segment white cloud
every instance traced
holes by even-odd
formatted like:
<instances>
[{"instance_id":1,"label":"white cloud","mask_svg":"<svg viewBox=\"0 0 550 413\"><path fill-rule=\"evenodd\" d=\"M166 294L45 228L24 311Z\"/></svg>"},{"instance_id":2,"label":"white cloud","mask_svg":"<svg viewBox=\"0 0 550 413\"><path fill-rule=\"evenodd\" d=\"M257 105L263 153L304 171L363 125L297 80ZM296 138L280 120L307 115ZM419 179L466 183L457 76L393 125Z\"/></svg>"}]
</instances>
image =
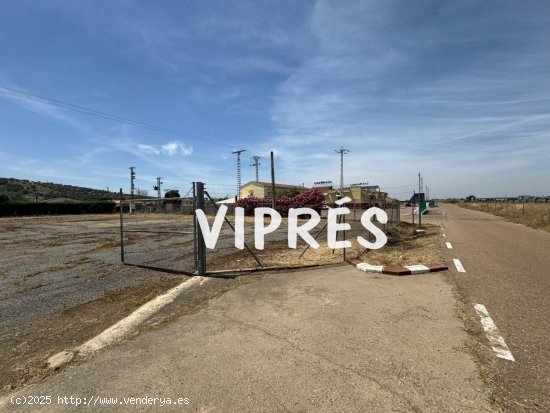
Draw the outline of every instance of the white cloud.
<instances>
[{"instance_id":1,"label":"white cloud","mask_svg":"<svg viewBox=\"0 0 550 413\"><path fill-rule=\"evenodd\" d=\"M161 146L162 153L169 156L174 156L180 154L186 156L190 156L193 152L193 148L191 147L186 146L178 142L171 142Z\"/></svg>"},{"instance_id":2,"label":"white cloud","mask_svg":"<svg viewBox=\"0 0 550 413\"><path fill-rule=\"evenodd\" d=\"M143 153L148 154L154 155L158 155L162 152L160 150L151 145L143 144L138 144L138 150Z\"/></svg>"},{"instance_id":3,"label":"white cloud","mask_svg":"<svg viewBox=\"0 0 550 413\"><path fill-rule=\"evenodd\" d=\"M159 155L174 156L179 155L188 156L193 153L193 146L187 146L179 142L174 141L158 146L146 144L137 144L138 151L144 154L151 155Z\"/></svg>"}]
</instances>

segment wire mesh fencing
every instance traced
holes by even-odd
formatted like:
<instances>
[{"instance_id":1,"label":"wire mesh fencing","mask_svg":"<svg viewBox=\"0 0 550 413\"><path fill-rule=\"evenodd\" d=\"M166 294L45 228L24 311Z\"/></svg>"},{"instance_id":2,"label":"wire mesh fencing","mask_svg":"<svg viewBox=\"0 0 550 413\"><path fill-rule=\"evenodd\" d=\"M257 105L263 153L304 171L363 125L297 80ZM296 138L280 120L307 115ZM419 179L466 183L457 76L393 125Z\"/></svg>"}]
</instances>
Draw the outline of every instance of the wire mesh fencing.
<instances>
[{"instance_id":1,"label":"wire mesh fencing","mask_svg":"<svg viewBox=\"0 0 550 413\"><path fill-rule=\"evenodd\" d=\"M191 273L196 270L196 240L194 228L193 205L193 198L167 198L163 199L145 199L123 200L119 203L121 242L121 258L124 263L168 271Z\"/></svg>"},{"instance_id":2,"label":"wire mesh fencing","mask_svg":"<svg viewBox=\"0 0 550 413\"><path fill-rule=\"evenodd\" d=\"M200 274L282 268L291 268L338 263L348 258L353 258L365 250L356 240L359 235L372 242L374 238L362 225L361 216L371 205L345 205L351 210L339 223L347 223L349 229L338 231L337 241L351 241L351 247L344 250L331 247L328 241L328 220L322 218L320 223L309 232L317 244L313 248L298 235L295 246L289 239L289 219L284 215L278 226L264 236L263 248L256 244L255 226L271 227L270 216L263 217L263 222L256 221L254 216L245 216L237 229L234 204L226 200L221 202L210 195L207 184L197 183L197 191L193 190L193 196L184 198L160 198L120 200L121 259L124 263L167 271ZM389 227L399 224L400 207L398 203L384 203L373 205L385 210L388 216L388 223L378 225L384 232ZM203 230L212 232L217 223L220 227L215 245L208 247L196 217L196 210L201 210L209 226ZM298 218L294 225L301 226L310 219L306 215ZM327 210L322 210L320 215L326 217Z\"/></svg>"},{"instance_id":3,"label":"wire mesh fencing","mask_svg":"<svg viewBox=\"0 0 550 413\"><path fill-rule=\"evenodd\" d=\"M346 217L346 221L360 221L363 213L369 209L375 207L379 208L385 211L388 217L388 221L386 225L391 227L400 223L400 209L401 209L399 201L393 200L389 201L385 200L379 200L379 201L356 203L352 202L345 205L351 212ZM322 217L326 218L327 214L327 209L322 210Z\"/></svg>"},{"instance_id":4,"label":"wire mesh fencing","mask_svg":"<svg viewBox=\"0 0 550 413\"><path fill-rule=\"evenodd\" d=\"M278 226L263 236L263 246L256 245L255 229L256 225L255 216L244 216L242 223L242 229L238 232L234 205L229 205L216 245L212 249L207 248L205 252L206 271L212 273L218 272L301 267L308 265L302 254L307 244L299 239L296 248L290 248L288 240L288 218L283 217ZM206 198L205 209L208 222L211 227L221 206L217 205L208 192L208 185L205 185L205 194ZM268 228L271 224L271 217L265 216L261 225ZM243 241L238 248L239 240Z\"/></svg>"},{"instance_id":5,"label":"wire mesh fencing","mask_svg":"<svg viewBox=\"0 0 550 413\"><path fill-rule=\"evenodd\" d=\"M236 248L236 239L241 236L236 233L235 212L234 204L228 208L215 248L205 250L205 268L207 272L221 272L231 270L284 268L291 268L339 263L348 258L352 258L366 250L356 242L357 236L362 236L370 242L374 242L374 236L365 230L360 221L362 213L371 207L375 206L384 210L388 217L388 223L378 225L383 231L400 223L400 206L398 202L388 202L384 201L374 204L346 205L351 211L345 219L349 225L349 230L339 231L337 240L346 240L351 241L352 247L345 250L330 248L328 242L328 229L327 220L323 219L311 232L317 244L317 248L312 248L301 237L297 237L297 241L295 246L289 242L289 219L284 216L276 229L265 235L263 249L256 248L254 231L256 226L254 216L244 216L243 242L242 248ZM205 203L207 219L211 228L221 204L217 206L213 199L208 192L208 185L205 184ZM300 217L297 222L298 227L308 221L309 217ZM263 226L269 226L271 222L270 217L264 217ZM326 217L326 210L322 210L320 215Z\"/></svg>"}]
</instances>

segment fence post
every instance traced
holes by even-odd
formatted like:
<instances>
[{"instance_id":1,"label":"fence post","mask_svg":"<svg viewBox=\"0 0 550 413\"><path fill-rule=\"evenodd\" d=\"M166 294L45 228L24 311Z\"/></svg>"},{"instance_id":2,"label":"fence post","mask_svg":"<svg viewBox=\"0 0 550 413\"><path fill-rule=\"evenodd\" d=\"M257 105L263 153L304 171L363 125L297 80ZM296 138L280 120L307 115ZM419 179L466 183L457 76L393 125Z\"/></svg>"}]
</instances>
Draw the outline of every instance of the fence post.
<instances>
[{"instance_id":1,"label":"fence post","mask_svg":"<svg viewBox=\"0 0 550 413\"><path fill-rule=\"evenodd\" d=\"M192 192L193 196L192 203L193 228L193 234L194 256L194 264L195 272L198 268L198 264L197 245L197 227L196 212L197 204L196 199L197 201L196 192L196 182L192 182Z\"/></svg>"},{"instance_id":2,"label":"fence post","mask_svg":"<svg viewBox=\"0 0 550 413\"><path fill-rule=\"evenodd\" d=\"M387 209L387 199L384 199L384 207L383 209L387 216L388 207ZM392 217L389 219L390 225L391 227L391 222L393 219L393 208L390 213L390 217ZM385 234L386 232L386 223L383 224L383 230Z\"/></svg>"},{"instance_id":3,"label":"fence post","mask_svg":"<svg viewBox=\"0 0 550 413\"><path fill-rule=\"evenodd\" d=\"M412 221L413 227L415 223L414 212L416 201L416 193L414 193L414 196L412 204L411 202L412 207L411 205L412 210L411 211Z\"/></svg>"},{"instance_id":4,"label":"fence post","mask_svg":"<svg viewBox=\"0 0 550 413\"><path fill-rule=\"evenodd\" d=\"M205 275L206 270L206 248L202 232L198 228L196 232L197 242L197 272L199 276ZM196 182L196 205L197 209L202 210L205 214L204 183L200 182Z\"/></svg>"},{"instance_id":5,"label":"fence post","mask_svg":"<svg viewBox=\"0 0 550 413\"><path fill-rule=\"evenodd\" d=\"M120 250L121 262L123 263L125 262L124 253L124 241L123 220L123 191L121 187L120 190L120 201L119 205L120 219Z\"/></svg>"},{"instance_id":6,"label":"fence post","mask_svg":"<svg viewBox=\"0 0 550 413\"><path fill-rule=\"evenodd\" d=\"M345 264L346 260L346 250L345 246L342 248L343 252L343 261ZM344 244L345 245L346 238L346 231L345 228L342 232L342 235ZM345 218L345 214L342 214L342 216L344 226L346 222Z\"/></svg>"},{"instance_id":7,"label":"fence post","mask_svg":"<svg viewBox=\"0 0 550 413\"><path fill-rule=\"evenodd\" d=\"M419 212L418 221L418 227L419 229L422 228L422 216L421 205L422 203L421 198L421 194L419 191L418 196L418 214Z\"/></svg>"},{"instance_id":8,"label":"fence post","mask_svg":"<svg viewBox=\"0 0 550 413\"><path fill-rule=\"evenodd\" d=\"M400 222L400 204L398 203L396 204L397 212L397 219L396 221L399 226Z\"/></svg>"}]
</instances>

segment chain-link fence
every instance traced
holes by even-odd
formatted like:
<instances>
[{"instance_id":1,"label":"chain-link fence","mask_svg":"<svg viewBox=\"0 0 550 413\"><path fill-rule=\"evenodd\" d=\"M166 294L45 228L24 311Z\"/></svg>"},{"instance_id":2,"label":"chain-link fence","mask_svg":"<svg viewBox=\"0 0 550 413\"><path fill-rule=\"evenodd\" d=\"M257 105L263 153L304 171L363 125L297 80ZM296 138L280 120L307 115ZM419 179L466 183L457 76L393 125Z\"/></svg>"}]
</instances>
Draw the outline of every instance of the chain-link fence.
<instances>
[{"instance_id":1,"label":"chain-link fence","mask_svg":"<svg viewBox=\"0 0 550 413\"><path fill-rule=\"evenodd\" d=\"M208 185L197 182L193 197L185 198L144 199L124 200L119 203L121 223L121 258L124 263L182 273L211 273L279 268L290 268L337 263L360 254L365 249L356 242L356 236L362 236L370 241L374 240L370 233L366 232L360 221L362 213L373 205L385 210L388 216L388 223L379 225L383 231L400 223L400 207L398 203L379 202L375 205L357 204L347 204L350 212L345 219L350 226L349 230L339 232L339 240L352 240L352 247L345 250L335 250L328 247L326 210L321 211L321 223L310 232L320 247L312 248L298 236L296 248L290 248L288 238L288 218L283 217L279 226L273 231L265 235L264 249L255 249L254 229L255 224L253 215L244 217L243 248L238 248L236 240L242 236L235 234L235 204L217 204L208 191ZM194 211L199 209L203 211L211 230L221 205L228 208L214 249L205 247L202 233L198 227ZM269 226L270 220L267 216L264 220L264 226ZM308 219L298 219L298 225L304 224Z\"/></svg>"},{"instance_id":2,"label":"chain-link fence","mask_svg":"<svg viewBox=\"0 0 550 413\"><path fill-rule=\"evenodd\" d=\"M121 200L118 205L120 217L121 245L121 258L124 263L175 272L190 273L194 272L196 268L196 244L193 213L194 209L193 198L172 198L156 199L145 199Z\"/></svg>"},{"instance_id":3,"label":"chain-link fence","mask_svg":"<svg viewBox=\"0 0 550 413\"><path fill-rule=\"evenodd\" d=\"M205 253L206 261L206 272L212 272L269 268L277 266L272 263L268 258L269 254L287 247L287 224L284 220L275 231L265 235L265 250L257 250L255 247L254 232L254 217L244 217L244 244L243 249L236 248L236 239L240 236L235 234L235 224L234 205L229 205L224 223L214 249L206 249ZM210 196L208 192L208 185L205 185L205 213L211 226L219 207ZM280 267L284 266L279 261Z\"/></svg>"},{"instance_id":4,"label":"chain-link fence","mask_svg":"<svg viewBox=\"0 0 550 413\"><path fill-rule=\"evenodd\" d=\"M350 214L346 218L347 221L360 221L362 215L368 208L376 207L385 211L388 217L388 221L387 225L390 226L399 224L400 220L400 202L396 200L387 201L389 200L377 200L377 201L357 203L352 202L345 205L350 210ZM326 209L322 211L322 217L326 218L327 214ZM336 204L331 206L336 207Z\"/></svg>"}]
</instances>

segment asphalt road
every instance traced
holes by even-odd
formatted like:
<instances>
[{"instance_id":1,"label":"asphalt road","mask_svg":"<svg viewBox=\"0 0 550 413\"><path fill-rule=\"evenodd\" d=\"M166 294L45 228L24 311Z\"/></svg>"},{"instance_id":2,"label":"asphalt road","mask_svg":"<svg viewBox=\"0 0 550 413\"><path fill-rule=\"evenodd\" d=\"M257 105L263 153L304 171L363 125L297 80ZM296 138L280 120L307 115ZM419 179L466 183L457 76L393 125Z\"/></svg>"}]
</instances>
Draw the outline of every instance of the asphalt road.
<instances>
[{"instance_id":1,"label":"asphalt road","mask_svg":"<svg viewBox=\"0 0 550 413\"><path fill-rule=\"evenodd\" d=\"M97 354L86 362L70 365L43 381L0 400L0 411L48 412L115 411L214 412L494 412L487 400L488 390L480 379L473 359L464 346L468 336L455 312L455 300L451 286L441 272L407 277L366 274L346 264L301 271L282 272L255 279L210 301L198 311L146 331L134 338ZM129 397L188 400L189 405L163 406L144 401L139 404L126 404ZM28 396L51 396L41 405L28 405ZM81 405L71 404L64 396L79 397Z\"/></svg>"},{"instance_id":2,"label":"asphalt road","mask_svg":"<svg viewBox=\"0 0 550 413\"><path fill-rule=\"evenodd\" d=\"M494 363L496 373L493 379L495 387L494 399L507 411L550 411L550 234L506 221L490 214L463 209L452 205L440 207L447 220L442 222L447 241L454 247L448 250L451 274L460 292L468 304L484 304L516 360L515 362L495 358ZM458 258L466 269L465 273L457 272L451 258ZM482 341L490 349L488 341Z\"/></svg>"}]
</instances>

